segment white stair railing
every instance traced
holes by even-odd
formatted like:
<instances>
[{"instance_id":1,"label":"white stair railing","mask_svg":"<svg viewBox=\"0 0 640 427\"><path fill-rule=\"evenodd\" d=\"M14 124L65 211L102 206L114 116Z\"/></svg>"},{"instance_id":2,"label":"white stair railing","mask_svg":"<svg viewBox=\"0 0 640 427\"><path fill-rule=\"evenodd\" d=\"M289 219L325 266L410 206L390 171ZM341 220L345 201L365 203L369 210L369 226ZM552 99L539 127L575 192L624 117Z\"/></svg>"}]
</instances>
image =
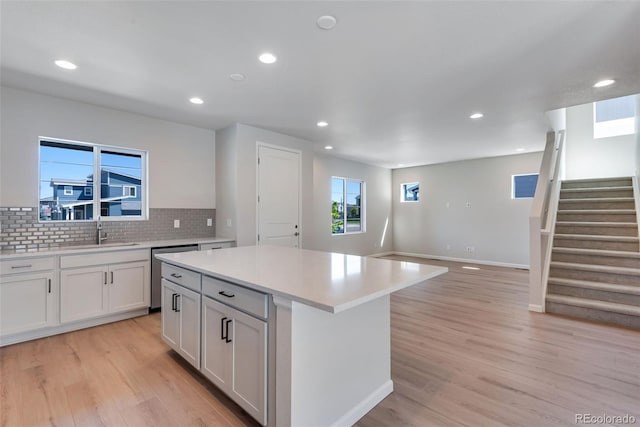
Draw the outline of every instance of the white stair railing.
<instances>
[{"instance_id":1,"label":"white stair railing","mask_svg":"<svg viewBox=\"0 0 640 427\"><path fill-rule=\"evenodd\" d=\"M558 133L552 132L547 133L547 140L543 157L537 186L529 219L530 231L529 236L530 256L529 299L529 311L545 312L545 297L550 265L553 237L564 162L564 153L565 131L561 129Z\"/></svg>"}]
</instances>

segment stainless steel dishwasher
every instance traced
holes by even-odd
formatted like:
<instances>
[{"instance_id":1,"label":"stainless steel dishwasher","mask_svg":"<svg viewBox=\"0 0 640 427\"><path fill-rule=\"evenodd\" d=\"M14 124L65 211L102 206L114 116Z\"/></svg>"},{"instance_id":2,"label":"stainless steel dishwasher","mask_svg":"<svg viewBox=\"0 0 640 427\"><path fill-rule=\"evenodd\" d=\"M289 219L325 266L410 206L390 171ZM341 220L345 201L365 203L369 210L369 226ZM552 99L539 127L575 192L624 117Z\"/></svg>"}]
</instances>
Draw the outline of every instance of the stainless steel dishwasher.
<instances>
[{"instance_id":1,"label":"stainless steel dishwasher","mask_svg":"<svg viewBox=\"0 0 640 427\"><path fill-rule=\"evenodd\" d=\"M151 279L151 302L150 311L159 311L161 308L161 296L162 292L161 275L161 266L162 262L155 257L156 254L181 252L196 251L198 250L198 245L183 245L181 246L177 246L152 248L151 253L152 260Z\"/></svg>"}]
</instances>

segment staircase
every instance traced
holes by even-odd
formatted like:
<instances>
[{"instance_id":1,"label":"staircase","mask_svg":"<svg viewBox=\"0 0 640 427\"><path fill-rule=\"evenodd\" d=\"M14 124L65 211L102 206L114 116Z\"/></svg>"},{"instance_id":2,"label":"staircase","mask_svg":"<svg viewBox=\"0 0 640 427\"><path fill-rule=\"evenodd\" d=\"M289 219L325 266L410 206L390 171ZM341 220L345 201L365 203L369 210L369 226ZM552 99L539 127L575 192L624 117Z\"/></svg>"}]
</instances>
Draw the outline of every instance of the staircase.
<instances>
[{"instance_id":1,"label":"staircase","mask_svg":"<svg viewBox=\"0 0 640 427\"><path fill-rule=\"evenodd\" d=\"M631 178L610 178L569 181L563 181L561 189L552 252L546 299L546 312L582 318L640 329L640 245L632 182Z\"/></svg>"}]
</instances>

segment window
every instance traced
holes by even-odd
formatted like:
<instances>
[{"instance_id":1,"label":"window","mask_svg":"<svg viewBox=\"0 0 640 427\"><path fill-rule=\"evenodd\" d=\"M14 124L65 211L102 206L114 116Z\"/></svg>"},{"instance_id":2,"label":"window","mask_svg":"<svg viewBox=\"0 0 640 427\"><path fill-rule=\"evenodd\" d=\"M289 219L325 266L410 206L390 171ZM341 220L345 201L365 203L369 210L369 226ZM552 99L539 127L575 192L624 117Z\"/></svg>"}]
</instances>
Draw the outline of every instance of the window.
<instances>
[{"instance_id":1,"label":"window","mask_svg":"<svg viewBox=\"0 0 640 427\"><path fill-rule=\"evenodd\" d=\"M106 219L110 217L132 219L147 219L146 196L147 192L146 171L147 153L143 151L76 142L47 139L40 139L40 174L39 181L40 221L59 220L67 221L76 220L94 220L98 214ZM94 184L97 192L94 198Z\"/></svg>"},{"instance_id":2,"label":"window","mask_svg":"<svg viewBox=\"0 0 640 427\"><path fill-rule=\"evenodd\" d=\"M512 199L529 198L533 198L535 194L536 187L538 180L538 174L527 174L523 175L512 175Z\"/></svg>"},{"instance_id":3,"label":"window","mask_svg":"<svg viewBox=\"0 0 640 427\"><path fill-rule=\"evenodd\" d=\"M365 184L363 181L337 177L332 177L331 191L332 201L331 211L332 215L332 234L339 235L350 233L365 232L364 201L364 190Z\"/></svg>"},{"instance_id":4,"label":"window","mask_svg":"<svg viewBox=\"0 0 640 427\"><path fill-rule=\"evenodd\" d=\"M413 183L407 183L401 184L401 202L415 202L419 201L419 183L415 182Z\"/></svg>"},{"instance_id":5,"label":"window","mask_svg":"<svg viewBox=\"0 0 640 427\"><path fill-rule=\"evenodd\" d=\"M594 139L626 135L635 134L635 95L628 96L601 101L594 103Z\"/></svg>"}]
</instances>

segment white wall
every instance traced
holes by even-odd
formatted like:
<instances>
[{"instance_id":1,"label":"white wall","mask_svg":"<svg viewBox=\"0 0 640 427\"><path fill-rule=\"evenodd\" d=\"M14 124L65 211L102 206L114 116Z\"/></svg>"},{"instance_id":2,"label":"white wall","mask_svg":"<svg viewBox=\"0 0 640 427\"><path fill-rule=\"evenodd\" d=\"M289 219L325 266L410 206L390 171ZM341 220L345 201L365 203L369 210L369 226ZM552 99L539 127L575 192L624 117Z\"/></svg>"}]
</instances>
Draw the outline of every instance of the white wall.
<instances>
[{"instance_id":1,"label":"white wall","mask_svg":"<svg viewBox=\"0 0 640 427\"><path fill-rule=\"evenodd\" d=\"M391 170L315 153L313 164L313 170L314 220L311 243L306 247L310 249L364 255L389 251L393 250L391 195ZM362 233L332 236L331 231L331 176L337 176L365 180L366 193L365 198L366 233Z\"/></svg>"},{"instance_id":2,"label":"white wall","mask_svg":"<svg viewBox=\"0 0 640 427\"><path fill-rule=\"evenodd\" d=\"M511 177L515 174L538 173L542 158L542 152L473 160L393 170L393 238L395 251L455 259L468 259L490 263L519 266L529 266L528 250L529 220L532 199L511 200ZM401 183L420 182L420 201L416 203L400 203ZM474 253L465 252L468 246L475 247Z\"/></svg>"},{"instance_id":3,"label":"white wall","mask_svg":"<svg viewBox=\"0 0 640 427\"><path fill-rule=\"evenodd\" d=\"M216 201L216 236L223 237L236 238L236 225L237 219L236 215L237 195L237 152L236 148L237 126L235 124L222 130L216 132Z\"/></svg>"},{"instance_id":4,"label":"white wall","mask_svg":"<svg viewBox=\"0 0 640 427\"><path fill-rule=\"evenodd\" d=\"M593 103L567 108L567 117L566 150L565 154L566 160L565 178L569 180L590 178L630 176L635 175L635 155L636 135L628 135L597 139L593 139Z\"/></svg>"},{"instance_id":5,"label":"white wall","mask_svg":"<svg viewBox=\"0 0 640 427\"><path fill-rule=\"evenodd\" d=\"M38 206L38 137L42 136L148 150L149 154L149 208L215 208L215 132L130 113L2 86L1 91L0 124L0 204L4 206Z\"/></svg>"}]
</instances>

